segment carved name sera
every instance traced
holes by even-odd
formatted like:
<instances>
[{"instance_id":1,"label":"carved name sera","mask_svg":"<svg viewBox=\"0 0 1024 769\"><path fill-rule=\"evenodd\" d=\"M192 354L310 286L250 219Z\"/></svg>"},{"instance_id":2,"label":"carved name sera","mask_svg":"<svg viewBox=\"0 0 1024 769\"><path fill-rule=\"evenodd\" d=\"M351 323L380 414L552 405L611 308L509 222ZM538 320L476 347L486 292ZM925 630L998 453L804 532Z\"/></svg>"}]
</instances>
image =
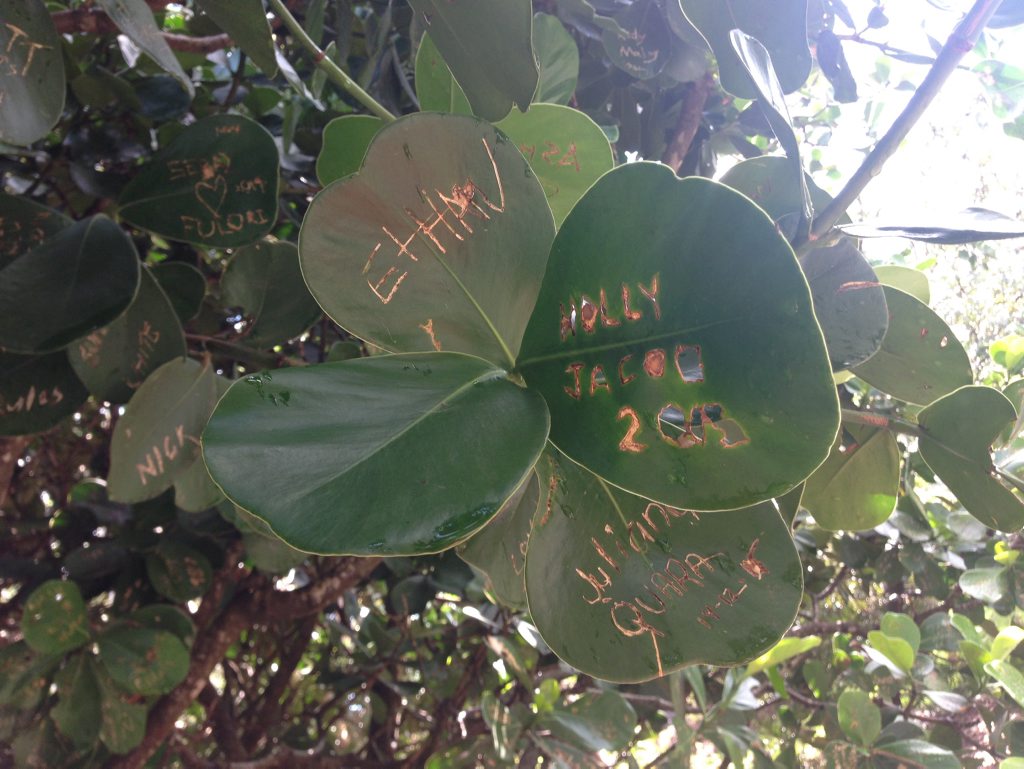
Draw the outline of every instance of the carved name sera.
<instances>
[{"instance_id":1,"label":"carved name sera","mask_svg":"<svg viewBox=\"0 0 1024 769\"><path fill-rule=\"evenodd\" d=\"M381 273L380 267L366 279L368 287L384 305L391 302L414 264L421 260L410 247L418 236L428 248L435 248L442 256L447 250L442 239L463 242L475 235L474 228L467 218L474 217L481 222L489 221L493 215L506 212L506 202L501 176L492 151L486 139L482 139L483 148L490 162L498 192L499 201L494 203L470 176L461 184L455 183L447 193L435 188L436 202L428 191L419 189L419 197L430 207L430 213L423 212L422 217L407 207L405 211L415 225L415 229L407 237L401 238L382 225L381 230L385 237L375 244L362 271L363 276L369 275L376 259L383 255L382 247L388 242L388 252L393 250L392 263Z\"/></svg>"},{"instance_id":2,"label":"carved name sera","mask_svg":"<svg viewBox=\"0 0 1024 769\"><path fill-rule=\"evenodd\" d=\"M140 482L143 486L147 485L149 478L157 478L165 472L165 459L169 462L175 460L187 443L191 443L197 447L200 445L199 440L193 436L186 434L183 425L178 425L172 434L166 435L149 449L144 456L146 464L136 463L136 468Z\"/></svg>"}]
</instances>

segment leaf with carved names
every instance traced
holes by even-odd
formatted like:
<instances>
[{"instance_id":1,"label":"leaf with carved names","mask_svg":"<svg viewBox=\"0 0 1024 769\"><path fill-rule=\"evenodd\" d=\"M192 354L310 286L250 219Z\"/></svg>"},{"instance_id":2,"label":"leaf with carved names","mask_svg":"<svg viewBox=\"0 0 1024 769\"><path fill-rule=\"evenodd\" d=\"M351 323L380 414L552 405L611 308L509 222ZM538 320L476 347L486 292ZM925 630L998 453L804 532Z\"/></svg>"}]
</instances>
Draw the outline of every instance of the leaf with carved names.
<instances>
[{"instance_id":1,"label":"leaf with carved names","mask_svg":"<svg viewBox=\"0 0 1024 769\"><path fill-rule=\"evenodd\" d=\"M20 435L41 432L55 425L76 411L87 400L88 392L73 370L65 350L38 356L0 353L0 435Z\"/></svg>"},{"instance_id":2,"label":"leaf with carved names","mask_svg":"<svg viewBox=\"0 0 1024 769\"><path fill-rule=\"evenodd\" d=\"M55 126L63 111L65 100L65 73L60 38L56 31L45 3L41 0L0 0L0 50L3 54L0 70L0 141L18 145L28 145L44 137Z\"/></svg>"}]
</instances>

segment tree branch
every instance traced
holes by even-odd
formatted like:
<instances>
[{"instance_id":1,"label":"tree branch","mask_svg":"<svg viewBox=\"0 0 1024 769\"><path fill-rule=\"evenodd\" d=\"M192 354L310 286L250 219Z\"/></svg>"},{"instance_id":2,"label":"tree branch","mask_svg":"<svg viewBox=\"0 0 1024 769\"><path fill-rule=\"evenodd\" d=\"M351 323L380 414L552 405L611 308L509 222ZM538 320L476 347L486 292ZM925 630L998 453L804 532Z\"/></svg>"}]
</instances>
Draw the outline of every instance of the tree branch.
<instances>
[{"instance_id":1,"label":"tree branch","mask_svg":"<svg viewBox=\"0 0 1024 769\"><path fill-rule=\"evenodd\" d=\"M85 7L56 12L50 15L58 34L88 34L99 35L117 33L119 29L106 13L99 9ZM208 53L235 45L228 34L221 34L203 37L195 37L173 33L163 32L163 37L172 50L197 53ZM161 2L157 7L163 7L168 2Z\"/></svg>"},{"instance_id":2,"label":"tree branch","mask_svg":"<svg viewBox=\"0 0 1024 769\"><path fill-rule=\"evenodd\" d=\"M703 114L703 108L710 93L712 81L710 73L706 73L702 78L689 84L687 92L683 100L678 120L671 140L662 157L662 162L678 173L700 126Z\"/></svg>"}]
</instances>

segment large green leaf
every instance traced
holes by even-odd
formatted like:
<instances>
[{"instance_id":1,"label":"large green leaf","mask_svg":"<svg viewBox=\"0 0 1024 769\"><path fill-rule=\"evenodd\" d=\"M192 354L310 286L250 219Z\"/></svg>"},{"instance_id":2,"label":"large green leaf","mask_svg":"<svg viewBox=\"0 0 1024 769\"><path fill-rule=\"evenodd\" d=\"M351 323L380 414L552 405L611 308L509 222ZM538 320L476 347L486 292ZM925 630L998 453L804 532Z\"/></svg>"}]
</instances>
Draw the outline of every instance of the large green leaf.
<instances>
[{"instance_id":1,"label":"large green leaf","mask_svg":"<svg viewBox=\"0 0 1024 769\"><path fill-rule=\"evenodd\" d=\"M120 403L126 402L156 368L173 359L186 356L186 345L180 321L169 300L149 270L144 267L138 292L128 310L112 323L80 339L69 348L68 357L76 374L97 399Z\"/></svg>"},{"instance_id":2,"label":"large green leaf","mask_svg":"<svg viewBox=\"0 0 1024 769\"><path fill-rule=\"evenodd\" d=\"M425 27L472 105L474 114L491 121L497 121L505 117L515 104L524 111L530 103L537 86L539 76L531 45L532 5L530 0L410 0L410 6L422 19Z\"/></svg>"},{"instance_id":3,"label":"large green leaf","mask_svg":"<svg viewBox=\"0 0 1024 769\"><path fill-rule=\"evenodd\" d=\"M111 443L111 468L108 480L108 490L111 499L122 502L137 502L154 498L172 486L178 476L190 466L199 455L199 438L215 403L215 377L210 364L203 365L191 359L178 359L165 364L155 371L139 388L116 425Z\"/></svg>"},{"instance_id":4,"label":"large green leaf","mask_svg":"<svg viewBox=\"0 0 1024 769\"><path fill-rule=\"evenodd\" d=\"M873 268L879 282L902 290L910 294L925 304L930 303L930 286L928 278L922 271L913 268L897 265L880 265Z\"/></svg>"},{"instance_id":5,"label":"large green leaf","mask_svg":"<svg viewBox=\"0 0 1024 769\"><path fill-rule=\"evenodd\" d=\"M229 34L236 45L240 46L268 77L273 78L277 73L278 69L273 38L262 0L233 0L229 3L222 0L198 0L199 8L211 18L222 29Z\"/></svg>"},{"instance_id":6,"label":"large green leaf","mask_svg":"<svg viewBox=\"0 0 1024 769\"><path fill-rule=\"evenodd\" d=\"M195 549L175 540L163 539L155 550L146 556L146 571L152 585L160 594L178 603L183 603L205 593L210 584L212 573L211 565L205 555Z\"/></svg>"},{"instance_id":7,"label":"large green leaf","mask_svg":"<svg viewBox=\"0 0 1024 769\"><path fill-rule=\"evenodd\" d=\"M633 77L642 80L654 78L664 69L670 58L672 47L671 33L657 3L652 0L646 0L631 4L614 17L618 27L603 29L602 40L607 54L612 63Z\"/></svg>"},{"instance_id":8,"label":"large green leaf","mask_svg":"<svg viewBox=\"0 0 1024 769\"><path fill-rule=\"evenodd\" d=\"M185 129L138 171L122 192L119 202L121 216L130 223L168 238L209 246L233 247L252 243L270 231L276 218L278 182L278 150L271 135L258 123L236 114L209 116Z\"/></svg>"},{"instance_id":9,"label":"large green leaf","mask_svg":"<svg viewBox=\"0 0 1024 769\"><path fill-rule=\"evenodd\" d=\"M203 437L205 461L214 479L235 503L266 521L277 535L296 548L322 554L393 554L437 552L464 540L493 517L523 479L541 451L548 428L548 415L540 397L507 381L500 370L479 359L451 353L428 353L368 358L252 376L236 383L219 403Z\"/></svg>"},{"instance_id":10,"label":"large green leaf","mask_svg":"<svg viewBox=\"0 0 1024 769\"><path fill-rule=\"evenodd\" d=\"M861 531L871 529L886 521L895 509L900 482L900 450L890 431L860 425L848 424L843 427L827 460L808 478L801 503L823 528L831 530Z\"/></svg>"},{"instance_id":11,"label":"large green leaf","mask_svg":"<svg viewBox=\"0 0 1024 769\"><path fill-rule=\"evenodd\" d=\"M132 693L144 695L155 695L167 693L185 678L188 671L190 659L188 651L182 641L170 632L137 627L118 626L109 630L98 639L99 657L110 677L120 686Z\"/></svg>"},{"instance_id":12,"label":"large green leaf","mask_svg":"<svg viewBox=\"0 0 1024 769\"><path fill-rule=\"evenodd\" d=\"M561 224L573 206L600 177L614 167L614 159L605 132L584 113L567 107L545 104L535 104L525 113L513 112L497 125L517 146L527 160L543 187L557 225Z\"/></svg>"},{"instance_id":13,"label":"large green leaf","mask_svg":"<svg viewBox=\"0 0 1024 769\"><path fill-rule=\"evenodd\" d=\"M232 258L224 272L220 282L222 303L229 307L240 307L251 320L247 339L258 345L275 344L299 336L321 316L322 311L307 289L300 269L297 249L294 244L278 241L262 241L238 250Z\"/></svg>"},{"instance_id":14,"label":"large green leaf","mask_svg":"<svg viewBox=\"0 0 1024 769\"><path fill-rule=\"evenodd\" d=\"M836 396L823 339L813 316L807 285L791 250L762 211L728 188L702 178L677 179L669 168L637 162L605 174L572 211L555 240L538 303L525 336L518 366L526 381L546 396L552 415L552 442L569 456L623 489L687 509L728 510L782 494L803 480L826 457L839 427Z\"/></svg>"},{"instance_id":15,"label":"large green leaf","mask_svg":"<svg viewBox=\"0 0 1024 769\"><path fill-rule=\"evenodd\" d=\"M870 746L877 738L881 730L881 714L879 709L865 692L854 689L848 689L841 694L837 703L837 713L839 723L844 733L851 739L863 746Z\"/></svg>"},{"instance_id":16,"label":"large green leaf","mask_svg":"<svg viewBox=\"0 0 1024 769\"><path fill-rule=\"evenodd\" d=\"M88 653L80 653L73 656L66 666L58 673L55 679L58 697L58 702L51 712L51 716L61 733L70 739L76 746L88 748L97 741L101 724L100 691L92 655Z\"/></svg>"},{"instance_id":17,"label":"large green leaf","mask_svg":"<svg viewBox=\"0 0 1024 769\"><path fill-rule=\"evenodd\" d=\"M141 742L145 734L148 707L144 704L132 702L132 698L120 689L103 668L98 668L98 675L101 697L101 721L99 733L100 739L111 752L117 754L127 753Z\"/></svg>"},{"instance_id":18,"label":"large green leaf","mask_svg":"<svg viewBox=\"0 0 1024 769\"><path fill-rule=\"evenodd\" d=\"M956 755L947 749L920 739L905 739L889 742L881 742L872 749L872 766L876 769L904 769L908 767L915 769L961 769L962 765Z\"/></svg>"},{"instance_id":19,"label":"large green leaf","mask_svg":"<svg viewBox=\"0 0 1024 769\"><path fill-rule=\"evenodd\" d=\"M55 29L48 10L43 0L0 0L0 125L0 141L18 145L28 145L45 136L61 116L65 99L65 77L60 38Z\"/></svg>"},{"instance_id":20,"label":"large green leaf","mask_svg":"<svg viewBox=\"0 0 1024 769\"><path fill-rule=\"evenodd\" d=\"M904 291L884 285L885 300L889 311L889 325L878 352L865 362L851 369L856 375L878 389L896 398L917 404L927 404L972 381L973 375L966 351L945 322L922 302Z\"/></svg>"},{"instance_id":21,"label":"large green leaf","mask_svg":"<svg viewBox=\"0 0 1024 769\"><path fill-rule=\"evenodd\" d=\"M999 682L1003 688L1020 706L1024 708L1024 676L1019 669L1009 662L1002 660L993 660L985 663L985 671Z\"/></svg>"},{"instance_id":22,"label":"large green leaf","mask_svg":"<svg viewBox=\"0 0 1024 769\"><path fill-rule=\"evenodd\" d=\"M371 141L385 124L381 118L367 115L347 115L331 120L324 129L322 137L322 148L318 156L316 166L317 176L321 184L325 186L331 182L349 175L358 171Z\"/></svg>"},{"instance_id":23,"label":"large green leaf","mask_svg":"<svg viewBox=\"0 0 1024 769\"><path fill-rule=\"evenodd\" d=\"M647 680L697 662L730 666L751 659L773 646L790 626L803 592L800 561L786 526L772 501L745 509L702 515L660 505L615 489L568 460L560 460L549 486L548 512L535 523L527 551L526 582L531 615L546 643L564 660L583 672L605 679L622 682Z\"/></svg>"},{"instance_id":24,"label":"large green leaf","mask_svg":"<svg viewBox=\"0 0 1024 769\"><path fill-rule=\"evenodd\" d=\"M501 603L516 609L526 608L524 573L527 544L534 517L537 512L542 493L540 477L537 472L533 472L526 481L506 503L492 521L461 546L458 552L463 559L487 575L490 588Z\"/></svg>"},{"instance_id":25,"label":"large green leaf","mask_svg":"<svg viewBox=\"0 0 1024 769\"><path fill-rule=\"evenodd\" d=\"M730 39L731 30L737 28L760 41L768 51L784 93L790 93L803 85L810 71L811 58L807 43L807 0L779 0L769 3L758 0L678 0L687 17L709 43L718 62L722 87L737 96L744 98L756 98L757 94L750 84Z\"/></svg>"},{"instance_id":26,"label":"large green leaf","mask_svg":"<svg viewBox=\"0 0 1024 769\"><path fill-rule=\"evenodd\" d=\"M542 714L537 723L537 728L549 730L553 737L589 753L593 753L601 750L616 751L624 749L632 740L637 723L637 713L618 691L609 690L598 693L586 693L572 703Z\"/></svg>"},{"instance_id":27,"label":"large green leaf","mask_svg":"<svg viewBox=\"0 0 1024 769\"><path fill-rule=\"evenodd\" d=\"M844 239L834 246L812 249L799 260L810 285L816 317L824 333L829 354L834 369L841 370L863 363L879 351L888 328L889 318L884 292L866 259L850 241Z\"/></svg>"},{"instance_id":28,"label":"large green leaf","mask_svg":"<svg viewBox=\"0 0 1024 769\"><path fill-rule=\"evenodd\" d=\"M90 637L90 628L85 606L80 590L76 584L59 580L50 580L37 587L26 600L21 621L21 628L25 641L33 650L46 654L56 654L72 650L87 642Z\"/></svg>"},{"instance_id":29,"label":"large green leaf","mask_svg":"<svg viewBox=\"0 0 1024 769\"><path fill-rule=\"evenodd\" d=\"M454 79L440 52L428 33L423 36L417 54L415 64L415 84L417 96L422 110L467 115L472 115L473 111L461 87Z\"/></svg>"},{"instance_id":30,"label":"large green leaf","mask_svg":"<svg viewBox=\"0 0 1024 769\"><path fill-rule=\"evenodd\" d=\"M360 173L335 182L316 197L305 218L299 240L302 271L314 297L332 318L355 335L388 350L403 352L438 350L470 353L511 366L536 297L553 235L553 222L542 188L523 157L505 135L483 121L454 115L417 114L399 120L383 129L372 142Z\"/></svg>"},{"instance_id":31,"label":"large green leaf","mask_svg":"<svg viewBox=\"0 0 1024 769\"><path fill-rule=\"evenodd\" d=\"M117 318L131 302L139 286L139 260L131 240L119 226L105 216L99 215L66 227L40 245L16 258L0 270L0 346L10 351L31 353L57 350Z\"/></svg>"},{"instance_id":32,"label":"large green leaf","mask_svg":"<svg viewBox=\"0 0 1024 769\"><path fill-rule=\"evenodd\" d=\"M567 104L575 91L579 74L580 60L579 50L572 36L557 17L543 13L536 13L533 19L533 46L540 69L538 86L533 101L538 102L561 104Z\"/></svg>"},{"instance_id":33,"label":"large green leaf","mask_svg":"<svg viewBox=\"0 0 1024 769\"><path fill-rule=\"evenodd\" d=\"M54 426L78 409L88 396L87 390L75 374L64 350L39 356L0 353L0 435L18 435L40 432Z\"/></svg>"},{"instance_id":34,"label":"large green leaf","mask_svg":"<svg viewBox=\"0 0 1024 769\"><path fill-rule=\"evenodd\" d=\"M169 74L179 81L190 96L195 95L191 79L185 72L167 43L155 21L153 12L144 0L96 0L98 4L125 35Z\"/></svg>"},{"instance_id":35,"label":"large green leaf","mask_svg":"<svg viewBox=\"0 0 1024 769\"><path fill-rule=\"evenodd\" d=\"M37 246L72 223L71 219L50 208L37 204L22 196L15 196L0 192L0 269L27 251Z\"/></svg>"},{"instance_id":36,"label":"large green leaf","mask_svg":"<svg viewBox=\"0 0 1024 769\"><path fill-rule=\"evenodd\" d=\"M762 156L742 161L731 168L722 176L721 182L743 193L765 210L773 220L785 222L792 215L799 214L803 205L803 188L798 177L792 173L790 159L780 156ZM814 209L823 210L833 199L805 175L804 181Z\"/></svg>"},{"instance_id":37,"label":"large green leaf","mask_svg":"<svg viewBox=\"0 0 1024 769\"><path fill-rule=\"evenodd\" d=\"M164 262L152 267L152 274L167 297L182 323L189 321L198 314L206 291L206 282L202 273L194 266L181 262Z\"/></svg>"},{"instance_id":38,"label":"large green leaf","mask_svg":"<svg viewBox=\"0 0 1024 769\"><path fill-rule=\"evenodd\" d=\"M1004 429L1016 419L1016 411L1012 403L998 390L980 386L963 387L931 404L919 414L919 423L923 433L919 441L920 452L926 463L956 496L970 514L986 525L1003 532L1016 532L1024 526L1024 503L997 474L991 456L992 444Z\"/></svg>"}]
</instances>

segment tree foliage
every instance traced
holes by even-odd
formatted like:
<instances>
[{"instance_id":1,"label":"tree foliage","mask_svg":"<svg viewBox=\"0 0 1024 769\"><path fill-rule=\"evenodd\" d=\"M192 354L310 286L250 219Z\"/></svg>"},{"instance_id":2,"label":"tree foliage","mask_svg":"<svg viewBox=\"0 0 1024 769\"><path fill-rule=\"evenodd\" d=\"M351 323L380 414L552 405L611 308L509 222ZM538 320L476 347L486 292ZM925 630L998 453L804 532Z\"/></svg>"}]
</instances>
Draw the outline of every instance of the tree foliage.
<instances>
[{"instance_id":1,"label":"tree foliage","mask_svg":"<svg viewBox=\"0 0 1024 769\"><path fill-rule=\"evenodd\" d=\"M862 239L895 235L941 245L1021 237L1024 225L983 207L937 221L852 222L846 212L963 59L985 77L1007 135L1019 135L1018 69L987 56L987 36L1023 21L1011 1L977 0L929 58L869 38L888 24L883 5L839 0L384 0L288 1L0 0L0 132L5 190L0 194L0 678L0 762L20 767L249 767L591 765L926 767L1024 766L1023 565L1024 348L1017 333L992 341L988 372L931 306L927 276L900 260L876 265L863 256ZM820 136L859 95L843 47L865 44L924 68L911 102L834 198L815 184ZM825 105L813 119L792 117L795 103Z\"/></svg>"}]
</instances>

